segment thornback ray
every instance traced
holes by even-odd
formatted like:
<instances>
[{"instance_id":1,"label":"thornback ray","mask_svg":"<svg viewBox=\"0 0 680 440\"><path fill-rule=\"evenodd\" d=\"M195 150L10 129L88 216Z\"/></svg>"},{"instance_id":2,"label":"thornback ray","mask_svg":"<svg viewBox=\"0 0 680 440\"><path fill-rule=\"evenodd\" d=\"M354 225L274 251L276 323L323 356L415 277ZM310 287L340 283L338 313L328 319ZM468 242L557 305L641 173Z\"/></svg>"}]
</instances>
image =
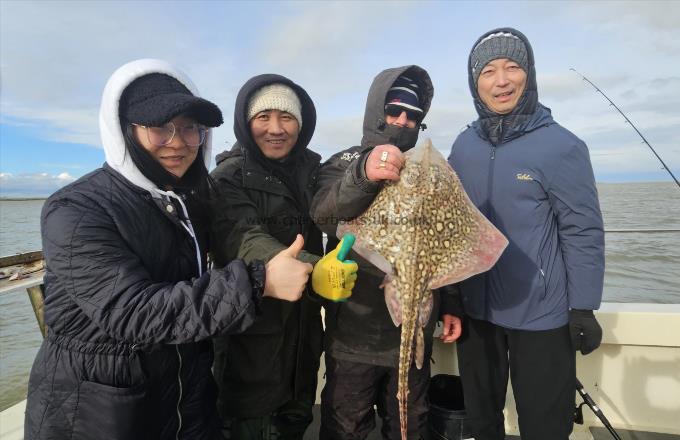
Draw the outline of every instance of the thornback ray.
<instances>
[{"instance_id":1,"label":"thornback ray","mask_svg":"<svg viewBox=\"0 0 680 440\"><path fill-rule=\"evenodd\" d=\"M354 220L340 223L337 230L338 238L349 232L356 236L354 250L386 274L385 291L386 304L395 325L401 325L401 337L399 361L398 392L402 440L407 440L407 422L408 371L413 360L415 344L415 362L418 369L423 366L424 342L423 329L429 320L432 308L432 289L455 283L488 270L494 265L509 242L471 202L456 174L428 139L417 147L405 153L405 165L397 182L387 182L366 211Z\"/></svg>"}]
</instances>

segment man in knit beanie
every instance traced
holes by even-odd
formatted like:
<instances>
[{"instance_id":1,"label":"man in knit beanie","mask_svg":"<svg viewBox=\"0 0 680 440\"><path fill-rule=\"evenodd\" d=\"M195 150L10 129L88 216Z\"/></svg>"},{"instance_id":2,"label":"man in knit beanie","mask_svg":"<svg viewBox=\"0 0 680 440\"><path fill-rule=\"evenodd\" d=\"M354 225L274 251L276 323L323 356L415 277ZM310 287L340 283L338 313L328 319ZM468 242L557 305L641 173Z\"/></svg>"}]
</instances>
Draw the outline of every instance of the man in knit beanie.
<instances>
[{"instance_id":1,"label":"man in knit beanie","mask_svg":"<svg viewBox=\"0 0 680 440\"><path fill-rule=\"evenodd\" d=\"M291 87L280 83L276 83L264 86L255 92L248 101L246 118L249 122L253 139L265 157L269 159L279 160L284 159L290 154L298 139L298 135L302 131L303 123L300 100Z\"/></svg>"},{"instance_id":2,"label":"man in knit beanie","mask_svg":"<svg viewBox=\"0 0 680 440\"><path fill-rule=\"evenodd\" d=\"M553 120L550 110L538 102L533 52L527 38L516 29L502 28L483 34L472 47L468 62L469 86L479 118L460 134L453 144L449 162L460 178L471 200L511 242L493 269L458 284L464 308L463 334L457 345L460 373L465 394L465 404L472 436L478 440L505 440L503 411L509 375L512 381L522 440L567 440L572 430L576 372L575 365L576 349L585 355L599 347L602 332L593 312L600 305L603 286L604 264L603 224L588 149L582 141Z\"/></svg>"},{"instance_id":3,"label":"man in knit beanie","mask_svg":"<svg viewBox=\"0 0 680 440\"><path fill-rule=\"evenodd\" d=\"M481 40L474 48L471 55L471 69L474 82L476 83L482 70L488 63L497 59L508 59L514 61L524 72L528 72L528 58L527 49L523 41L517 36L510 32L499 31L491 34Z\"/></svg>"},{"instance_id":4,"label":"man in knit beanie","mask_svg":"<svg viewBox=\"0 0 680 440\"><path fill-rule=\"evenodd\" d=\"M299 132L302 128L301 105L299 98L291 88L284 84L277 83L265 86L255 92L248 102L247 117L249 121L259 113L263 111L274 110L290 113L298 123L299 127Z\"/></svg>"},{"instance_id":5,"label":"man in knit beanie","mask_svg":"<svg viewBox=\"0 0 680 440\"><path fill-rule=\"evenodd\" d=\"M323 258L322 234L309 218L309 203L313 196L321 156L307 147L315 131L316 115L313 100L301 86L280 75L265 74L253 77L244 84L238 94L234 110L234 133L237 141L231 150L217 155L217 166L211 174L215 189L215 206L212 222L211 252L216 265L220 267L235 259L268 261L281 250L303 237L304 245L296 258L314 266L314 275L326 269L328 260ZM249 332L214 339L215 361L213 370L219 389L218 409L225 424L225 436L229 439L267 440L276 439L301 440L312 418L323 337L319 300L308 285L301 301L289 305L279 301L262 301L259 314ZM350 292L353 285L351 269L337 277Z\"/></svg>"}]
</instances>

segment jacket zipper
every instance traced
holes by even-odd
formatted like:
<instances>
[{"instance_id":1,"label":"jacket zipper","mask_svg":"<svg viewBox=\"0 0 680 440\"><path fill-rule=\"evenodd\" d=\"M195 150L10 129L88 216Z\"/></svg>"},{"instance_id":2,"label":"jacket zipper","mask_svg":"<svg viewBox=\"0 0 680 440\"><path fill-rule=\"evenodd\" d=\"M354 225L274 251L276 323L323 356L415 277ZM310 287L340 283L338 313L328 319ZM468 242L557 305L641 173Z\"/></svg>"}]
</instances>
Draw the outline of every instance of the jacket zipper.
<instances>
[{"instance_id":1,"label":"jacket zipper","mask_svg":"<svg viewBox=\"0 0 680 440\"><path fill-rule=\"evenodd\" d=\"M488 187L487 197L489 202L489 206L491 206L491 202L493 195L494 171L495 167L495 154L497 146L492 143L491 147L489 165L489 174L487 183ZM502 141L503 129L503 118L500 118L499 124L500 134L499 141ZM485 272L485 291L487 290L489 283L490 271ZM485 301L485 316L489 317L488 303L489 302ZM489 210L489 220L493 222L493 212Z\"/></svg>"},{"instance_id":2,"label":"jacket zipper","mask_svg":"<svg viewBox=\"0 0 680 440\"><path fill-rule=\"evenodd\" d=\"M156 189L156 191L169 197L175 198L179 203L182 208L185 220L179 219L179 222L191 237L194 243L196 254L198 273L199 278L202 274L202 266L200 254L200 249L193 226L189 218L188 212L185 205L179 196L172 191L164 191ZM183 389L181 377L182 363L182 357L178 345L175 345L178 361L177 379L178 383L179 393L176 406L176 410L178 419L178 427L176 433L176 440L179 440L179 436L182 428L182 423L183 421L180 407L183 395Z\"/></svg>"},{"instance_id":3,"label":"jacket zipper","mask_svg":"<svg viewBox=\"0 0 680 440\"><path fill-rule=\"evenodd\" d=\"M197 265L199 278L202 274L202 266L201 261L200 250L196 235L189 217L186 207L179 196L178 200L183 210L184 216L186 220L180 220L180 222L184 228L193 240L196 253Z\"/></svg>"},{"instance_id":4,"label":"jacket zipper","mask_svg":"<svg viewBox=\"0 0 680 440\"><path fill-rule=\"evenodd\" d=\"M498 144L502 144L503 142L503 135L504 129L503 122L504 120L502 116L499 120L499 127L498 125L499 131L499 137L497 143Z\"/></svg>"},{"instance_id":5,"label":"jacket zipper","mask_svg":"<svg viewBox=\"0 0 680 440\"><path fill-rule=\"evenodd\" d=\"M180 407L181 402L183 395L183 391L181 377L182 361L182 357L179 350L179 346L175 344L176 351L178 358L178 368L177 377L179 388L179 394L176 407L176 410L178 418L178 427L176 433L176 440L179 440L179 436L182 428L182 417Z\"/></svg>"},{"instance_id":6,"label":"jacket zipper","mask_svg":"<svg viewBox=\"0 0 680 440\"><path fill-rule=\"evenodd\" d=\"M491 147L490 156L489 166L488 189L488 199L490 203L493 195L493 189L494 175L493 177L495 166L495 154L497 145L492 143ZM500 132L499 143L503 142L502 141L503 131L503 118L500 118L499 125Z\"/></svg>"},{"instance_id":7,"label":"jacket zipper","mask_svg":"<svg viewBox=\"0 0 680 440\"><path fill-rule=\"evenodd\" d=\"M172 191L164 191L157 189L154 190L162 195L176 199L179 203L182 209L185 220L179 219L178 220L181 225L190 236L193 240L196 254L196 258L199 278L203 273L200 253L200 249L193 226L190 220L188 212L185 205L181 199L177 194Z\"/></svg>"},{"instance_id":8,"label":"jacket zipper","mask_svg":"<svg viewBox=\"0 0 680 440\"><path fill-rule=\"evenodd\" d=\"M180 219L180 222L184 228L193 240L196 252L197 265L198 269L198 276L202 276L202 268L199 245L185 205L182 201L180 197L176 197L182 208L186 222ZM181 431L183 419L181 413L180 406L183 395L183 390L181 377L182 363L182 357L178 345L175 345L179 363L178 368L177 377L179 389L179 394L177 404L178 428L176 434L176 440L179 440L179 436Z\"/></svg>"}]
</instances>

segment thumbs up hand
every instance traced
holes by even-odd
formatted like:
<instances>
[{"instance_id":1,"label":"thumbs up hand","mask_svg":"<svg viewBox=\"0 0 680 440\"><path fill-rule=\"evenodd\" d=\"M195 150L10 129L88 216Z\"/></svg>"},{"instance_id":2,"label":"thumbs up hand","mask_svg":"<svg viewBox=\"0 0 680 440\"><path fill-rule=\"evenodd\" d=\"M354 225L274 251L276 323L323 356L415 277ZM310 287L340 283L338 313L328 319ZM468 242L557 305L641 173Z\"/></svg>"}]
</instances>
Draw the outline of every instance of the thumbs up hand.
<instances>
[{"instance_id":1,"label":"thumbs up hand","mask_svg":"<svg viewBox=\"0 0 680 440\"><path fill-rule=\"evenodd\" d=\"M266 264L266 272L264 293L263 296L275 298L290 301L296 301L300 298L308 280L309 275L312 271L312 265L297 260L297 257L302 250L304 245L304 240L302 235L298 234L296 239L290 247L281 251Z\"/></svg>"},{"instance_id":2,"label":"thumbs up hand","mask_svg":"<svg viewBox=\"0 0 680 440\"><path fill-rule=\"evenodd\" d=\"M346 234L335 249L323 257L314 267L312 275L312 287L316 293L325 298L336 302L341 301L345 301L351 296L354 285L357 278L358 265L353 261L345 259L355 241L355 237L350 234Z\"/></svg>"}]
</instances>

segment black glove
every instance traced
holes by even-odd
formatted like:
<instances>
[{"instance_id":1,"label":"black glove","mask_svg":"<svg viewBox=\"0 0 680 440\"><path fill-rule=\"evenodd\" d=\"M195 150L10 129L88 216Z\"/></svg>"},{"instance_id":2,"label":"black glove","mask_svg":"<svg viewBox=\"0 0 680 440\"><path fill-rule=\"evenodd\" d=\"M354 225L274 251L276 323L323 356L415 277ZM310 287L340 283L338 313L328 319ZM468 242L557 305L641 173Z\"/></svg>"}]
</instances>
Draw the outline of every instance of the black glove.
<instances>
[{"instance_id":1,"label":"black glove","mask_svg":"<svg viewBox=\"0 0 680 440\"><path fill-rule=\"evenodd\" d=\"M580 350L583 355L587 355L599 347L602 337L602 330L594 315L593 310L583 310L571 309L569 312L569 326L572 343L574 350Z\"/></svg>"}]
</instances>

